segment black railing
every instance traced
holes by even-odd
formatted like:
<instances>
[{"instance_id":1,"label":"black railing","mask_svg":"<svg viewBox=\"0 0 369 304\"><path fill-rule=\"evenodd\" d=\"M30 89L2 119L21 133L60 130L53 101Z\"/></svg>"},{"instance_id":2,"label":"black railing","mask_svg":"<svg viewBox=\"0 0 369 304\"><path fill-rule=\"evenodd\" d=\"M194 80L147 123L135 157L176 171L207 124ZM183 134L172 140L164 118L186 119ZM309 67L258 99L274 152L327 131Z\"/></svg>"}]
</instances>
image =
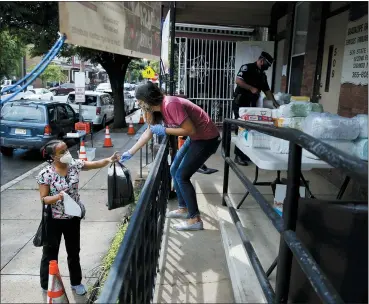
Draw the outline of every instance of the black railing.
<instances>
[{"instance_id":1,"label":"black railing","mask_svg":"<svg viewBox=\"0 0 369 304\"><path fill-rule=\"evenodd\" d=\"M298 130L270 126L230 119L226 119L223 125L222 155L225 160L224 169L223 200L222 204L228 206L231 217L235 225L259 282L264 295L268 303L287 303L291 276L292 260L294 256L303 272L307 277L315 292L323 303L335 304L344 302L340 296L305 246L297 237L295 232L298 212L298 203L300 199L299 190L301 173L302 147L332 166L341 169L346 175L358 180L368 180L368 168L367 163L340 151ZM231 129L232 125L254 130L279 138L290 141L289 149L287 179L287 190L283 208L283 216L281 218L255 186L242 172L230 158L231 136ZM255 251L245 232L232 201L228 194L229 172L230 167L247 189L247 190L255 199L281 236L278 257L269 270L265 272ZM275 266L278 262L278 267L275 292L270 283L268 277L271 271Z\"/></svg>"},{"instance_id":2,"label":"black railing","mask_svg":"<svg viewBox=\"0 0 369 304\"><path fill-rule=\"evenodd\" d=\"M150 303L153 297L156 275L158 271L158 263L165 220L165 215L170 188L170 175L168 162L169 138L165 137L153 163L153 166L142 190L129 224L122 243L107 278L97 303Z\"/></svg>"}]
</instances>

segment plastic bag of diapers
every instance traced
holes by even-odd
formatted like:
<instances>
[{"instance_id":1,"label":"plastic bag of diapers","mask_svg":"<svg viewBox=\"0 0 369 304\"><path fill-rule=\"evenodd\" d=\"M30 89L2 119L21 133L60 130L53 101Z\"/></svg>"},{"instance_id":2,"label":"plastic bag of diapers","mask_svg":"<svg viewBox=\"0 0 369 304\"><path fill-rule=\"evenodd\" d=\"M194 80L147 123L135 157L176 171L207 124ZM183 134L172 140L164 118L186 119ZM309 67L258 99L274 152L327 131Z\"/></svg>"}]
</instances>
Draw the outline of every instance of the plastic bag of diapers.
<instances>
[{"instance_id":1,"label":"plastic bag of diapers","mask_svg":"<svg viewBox=\"0 0 369 304\"><path fill-rule=\"evenodd\" d=\"M270 141L270 150L275 153L278 154L288 154L289 152L289 141L275 137L272 137Z\"/></svg>"},{"instance_id":2,"label":"plastic bag of diapers","mask_svg":"<svg viewBox=\"0 0 369 304\"><path fill-rule=\"evenodd\" d=\"M272 113L271 109L265 108L263 108L243 107L239 109L239 114L240 118L246 121L250 122L266 124L273 124L272 117Z\"/></svg>"},{"instance_id":3,"label":"plastic bag of diapers","mask_svg":"<svg viewBox=\"0 0 369 304\"><path fill-rule=\"evenodd\" d=\"M245 144L247 147L256 148L270 149L270 141L272 137L268 135L258 132L254 130L247 130L243 133L245 141Z\"/></svg>"},{"instance_id":4,"label":"plastic bag of diapers","mask_svg":"<svg viewBox=\"0 0 369 304\"><path fill-rule=\"evenodd\" d=\"M292 102L292 100L289 104L280 106L280 116L283 117L289 118L294 117L306 117L312 112L316 112L320 113L323 112L323 108L321 104L308 102L300 101L296 101Z\"/></svg>"},{"instance_id":5,"label":"plastic bag of diapers","mask_svg":"<svg viewBox=\"0 0 369 304\"><path fill-rule=\"evenodd\" d=\"M353 142L354 144L354 155L355 155L361 159L367 161L368 159L368 140L367 138L365 139L358 139Z\"/></svg>"},{"instance_id":6,"label":"plastic bag of diapers","mask_svg":"<svg viewBox=\"0 0 369 304\"><path fill-rule=\"evenodd\" d=\"M360 128L359 138L368 138L368 115L366 114L359 114L353 118L359 122Z\"/></svg>"},{"instance_id":7,"label":"plastic bag of diapers","mask_svg":"<svg viewBox=\"0 0 369 304\"><path fill-rule=\"evenodd\" d=\"M316 138L322 139L339 140L354 140L359 137L360 129L360 125L358 120L349 118L341 117L341 116L329 113L311 113L305 120L302 126L304 132Z\"/></svg>"},{"instance_id":8,"label":"plastic bag of diapers","mask_svg":"<svg viewBox=\"0 0 369 304\"><path fill-rule=\"evenodd\" d=\"M305 117L301 117L283 118L283 117L275 120L275 125L278 127L293 128L291 129L303 130L302 125L305 119Z\"/></svg>"},{"instance_id":9,"label":"plastic bag of diapers","mask_svg":"<svg viewBox=\"0 0 369 304\"><path fill-rule=\"evenodd\" d=\"M354 152L354 144L352 141L346 140L323 140L321 141L337 149L347 153L348 154L352 155ZM302 155L305 157L312 159L318 159L320 158L316 156L310 152L304 149Z\"/></svg>"}]
</instances>

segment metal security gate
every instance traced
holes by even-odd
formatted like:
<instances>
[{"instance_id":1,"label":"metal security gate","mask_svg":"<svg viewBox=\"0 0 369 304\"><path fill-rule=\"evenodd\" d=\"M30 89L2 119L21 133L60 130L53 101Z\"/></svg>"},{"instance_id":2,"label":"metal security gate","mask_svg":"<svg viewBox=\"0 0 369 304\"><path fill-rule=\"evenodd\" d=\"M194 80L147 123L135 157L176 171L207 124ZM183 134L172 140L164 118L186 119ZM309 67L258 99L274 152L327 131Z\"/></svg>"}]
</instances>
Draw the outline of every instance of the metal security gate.
<instances>
[{"instance_id":1,"label":"metal security gate","mask_svg":"<svg viewBox=\"0 0 369 304\"><path fill-rule=\"evenodd\" d=\"M232 41L211 40L194 38L176 38L178 57L177 65L178 69L178 75L177 94L182 94L186 95L188 99L203 108L217 125L222 125L225 118L232 118L232 113L231 109L235 79L235 64L236 42Z\"/></svg>"}]
</instances>

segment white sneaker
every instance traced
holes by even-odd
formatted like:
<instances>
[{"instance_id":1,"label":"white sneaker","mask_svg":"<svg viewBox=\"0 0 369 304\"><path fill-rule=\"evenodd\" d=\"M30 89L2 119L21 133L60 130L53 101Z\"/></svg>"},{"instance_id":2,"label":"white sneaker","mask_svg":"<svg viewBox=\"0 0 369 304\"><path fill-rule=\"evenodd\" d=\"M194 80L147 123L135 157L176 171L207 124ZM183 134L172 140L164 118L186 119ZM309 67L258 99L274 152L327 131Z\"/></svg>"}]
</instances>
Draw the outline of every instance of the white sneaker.
<instances>
[{"instance_id":1,"label":"white sneaker","mask_svg":"<svg viewBox=\"0 0 369 304\"><path fill-rule=\"evenodd\" d=\"M184 221L178 224L174 225L174 228L178 231L192 231L203 230L203 222L201 221L197 222L193 224L190 224L186 221Z\"/></svg>"},{"instance_id":2,"label":"white sneaker","mask_svg":"<svg viewBox=\"0 0 369 304\"><path fill-rule=\"evenodd\" d=\"M87 293L87 292L83 284L82 284L75 286L71 286L72 290L74 290L75 291L77 295L81 295L81 296Z\"/></svg>"},{"instance_id":3,"label":"white sneaker","mask_svg":"<svg viewBox=\"0 0 369 304\"><path fill-rule=\"evenodd\" d=\"M181 219L188 219L189 217L188 211L187 213L179 212L176 211L178 210L172 210L174 211L170 211L166 213L166 217L168 218Z\"/></svg>"}]
</instances>

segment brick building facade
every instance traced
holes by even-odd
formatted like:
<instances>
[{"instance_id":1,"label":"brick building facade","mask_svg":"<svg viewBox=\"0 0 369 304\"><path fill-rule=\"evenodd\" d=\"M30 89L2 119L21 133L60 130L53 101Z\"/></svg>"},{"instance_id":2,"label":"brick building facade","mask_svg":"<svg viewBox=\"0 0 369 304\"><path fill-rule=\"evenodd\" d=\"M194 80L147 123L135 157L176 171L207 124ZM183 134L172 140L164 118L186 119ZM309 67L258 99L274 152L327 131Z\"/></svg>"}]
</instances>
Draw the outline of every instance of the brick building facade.
<instances>
[{"instance_id":1,"label":"brick building facade","mask_svg":"<svg viewBox=\"0 0 369 304\"><path fill-rule=\"evenodd\" d=\"M276 60L275 64L276 68L273 77L273 88L277 91L298 95L309 96L312 101L322 103L325 110L346 117L352 117L358 114L368 114L368 90L367 79L365 84L341 83L341 75L346 72L343 68L343 59L347 29L351 16L355 14L362 18L367 18L368 2L277 2L272 9L271 32L271 40L274 40L276 49L274 53ZM344 176L337 169L331 170L316 170L338 187L343 182ZM367 197L367 186L350 185L347 192L358 197ZM332 59L332 51L329 55L329 47L340 55ZM283 44L283 54L278 54L278 46L280 49ZM306 21L303 25L303 14L308 14ZM336 76L330 71L336 67ZM282 71L282 75L275 74ZM278 57L283 59L278 62ZM368 54L368 47L365 53ZM295 49L300 49L296 53Z\"/></svg>"}]
</instances>

